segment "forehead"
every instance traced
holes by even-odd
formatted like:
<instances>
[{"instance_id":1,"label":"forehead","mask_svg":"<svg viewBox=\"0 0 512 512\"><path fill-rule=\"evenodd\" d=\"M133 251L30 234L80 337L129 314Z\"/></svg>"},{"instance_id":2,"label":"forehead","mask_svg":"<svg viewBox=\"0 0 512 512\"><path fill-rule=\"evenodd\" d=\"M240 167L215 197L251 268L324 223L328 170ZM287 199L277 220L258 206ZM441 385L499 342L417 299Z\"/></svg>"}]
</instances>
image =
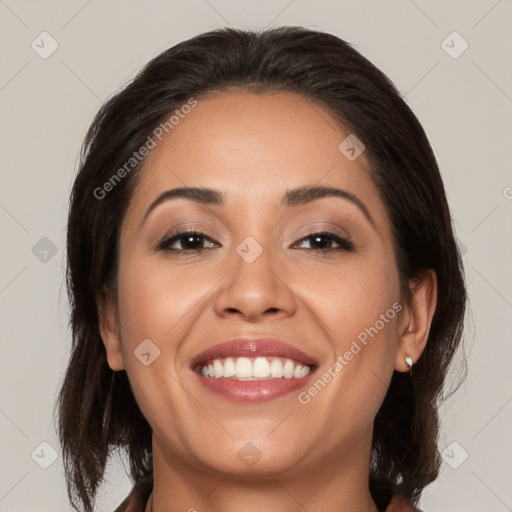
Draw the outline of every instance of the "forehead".
<instances>
[{"instance_id":1,"label":"forehead","mask_svg":"<svg viewBox=\"0 0 512 512\"><path fill-rule=\"evenodd\" d=\"M186 186L196 186L212 188L223 192L226 206L245 207L266 202L276 204L288 189L304 186L323 185L340 187L353 193L363 200L374 213L374 219L384 219L385 212L377 190L367 172L368 164L364 153L353 161L349 160L338 146L351 134L323 108L309 99L290 92L273 92L257 93L237 90L207 96L198 100L197 105L181 116L161 141L155 139L156 145L147 158L128 213L139 217L156 196L168 189Z\"/></svg>"}]
</instances>

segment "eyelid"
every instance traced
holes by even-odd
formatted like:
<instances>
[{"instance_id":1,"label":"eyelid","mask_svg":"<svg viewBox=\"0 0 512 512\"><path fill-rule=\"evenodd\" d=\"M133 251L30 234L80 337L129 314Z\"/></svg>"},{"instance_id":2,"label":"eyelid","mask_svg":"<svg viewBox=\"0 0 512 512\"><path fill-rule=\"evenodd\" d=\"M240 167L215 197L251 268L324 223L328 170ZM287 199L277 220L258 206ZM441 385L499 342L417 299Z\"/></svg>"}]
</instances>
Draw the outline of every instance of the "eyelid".
<instances>
[{"instance_id":1,"label":"eyelid","mask_svg":"<svg viewBox=\"0 0 512 512\"><path fill-rule=\"evenodd\" d=\"M344 236L332 231L316 229L297 239L290 248L309 253L325 254L335 252L352 252L356 249L356 245L349 237ZM161 251L178 256L184 254L190 256L194 256L216 247L201 247L189 249L172 249L171 246L175 243L184 239L188 236L194 235L206 242L210 241L213 245L222 246L215 239L203 232L195 229L186 229L182 230L175 230L170 234L165 236L160 240L155 248L156 251ZM338 247L324 248L298 248L297 246L309 239L316 237L324 238L330 242L334 242Z\"/></svg>"},{"instance_id":2,"label":"eyelid","mask_svg":"<svg viewBox=\"0 0 512 512\"><path fill-rule=\"evenodd\" d=\"M322 232L328 232L352 242L354 242L352 237L346 229L342 228L339 224L331 222L317 222L312 222L302 226L296 231L292 237L296 239Z\"/></svg>"},{"instance_id":3,"label":"eyelid","mask_svg":"<svg viewBox=\"0 0 512 512\"><path fill-rule=\"evenodd\" d=\"M157 251L160 250L172 252L187 252L194 251L193 249L169 249L172 240L173 243L179 240L184 238L188 235L196 235L203 238L206 241L210 241L218 245L222 245L212 237L201 230L191 228L193 229L182 229L174 230L170 233L165 235L159 239L155 248ZM206 247L201 248L196 250L199 251L209 249Z\"/></svg>"},{"instance_id":4,"label":"eyelid","mask_svg":"<svg viewBox=\"0 0 512 512\"><path fill-rule=\"evenodd\" d=\"M284 244L289 248L306 251L317 251L326 252L338 249L347 251L356 250L359 246L342 224L341 220L336 219L328 220L316 220L304 223L293 221L287 234L281 233L276 241L278 245ZM193 219L186 220L170 226L163 236L159 236L156 242L151 243L155 251L167 251L178 256L181 252L192 254L195 250L197 254L202 251L218 248L227 244L231 246L229 233L218 232L218 226L208 221ZM314 248L296 248L301 243L305 243L303 239L320 235L331 239L337 246L330 249ZM203 244L211 245L192 249L174 249L169 247L178 242L182 245L187 234L197 235L203 238ZM177 240L171 241L172 237ZM211 233L216 233L213 237Z\"/></svg>"},{"instance_id":5,"label":"eyelid","mask_svg":"<svg viewBox=\"0 0 512 512\"><path fill-rule=\"evenodd\" d=\"M323 237L335 242L340 247L331 249L326 249L325 252L335 250L339 250L352 251L356 249L356 245L349 236L341 235L333 231L325 230L316 230L302 237L295 242L294 243L294 247L305 240L312 238L316 236ZM317 251L321 251L321 249L303 249L301 250Z\"/></svg>"}]
</instances>

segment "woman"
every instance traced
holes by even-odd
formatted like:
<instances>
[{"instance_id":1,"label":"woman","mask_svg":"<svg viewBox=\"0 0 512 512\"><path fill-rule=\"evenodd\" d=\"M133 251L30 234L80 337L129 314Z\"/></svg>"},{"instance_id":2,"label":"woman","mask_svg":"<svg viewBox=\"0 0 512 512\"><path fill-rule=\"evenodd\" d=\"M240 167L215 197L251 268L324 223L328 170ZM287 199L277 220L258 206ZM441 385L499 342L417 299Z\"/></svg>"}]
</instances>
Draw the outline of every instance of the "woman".
<instances>
[{"instance_id":1,"label":"woman","mask_svg":"<svg viewBox=\"0 0 512 512\"><path fill-rule=\"evenodd\" d=\"M161 512L175 510L294 510L379 511L414 510L423 489L438 476L438 400L450 361L461 339L466 299L463 270L439 169L423 128L387 77L349 45L335 36L298 27L286 27L258 32L224 29L202 34L165 51L150 62L134 80L102 106L87 135L71 199L68 229L68 290L72 309L73 351L59 397L59 428L70 498L76 510L90 511L112 448L127 450L134 489L117 511Z\"/></svg>"}]
</instances>

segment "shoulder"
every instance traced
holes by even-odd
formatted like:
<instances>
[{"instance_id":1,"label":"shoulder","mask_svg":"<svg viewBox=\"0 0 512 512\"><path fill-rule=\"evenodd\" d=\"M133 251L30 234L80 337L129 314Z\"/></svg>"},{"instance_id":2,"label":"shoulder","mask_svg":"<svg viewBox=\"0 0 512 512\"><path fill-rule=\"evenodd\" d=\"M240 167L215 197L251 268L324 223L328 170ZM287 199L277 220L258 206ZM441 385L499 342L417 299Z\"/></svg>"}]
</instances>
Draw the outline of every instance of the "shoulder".
<instances>
[{"instance_id":1,"label":"shoulder","mask_svg":"<svg viewBox=\"0 0 512 512\"><path fill-rule=\"evenodd\" d=\"M136 481L130 493L114 512L144 512L149 498L153 488L153 478L152 475Z\"/></svg>"},{"instance_id":2,"label":"shoulder","mask_svg":"<svg viewBox=\"0 0 512 512\"><path fill-rule=\"evenodd\" d=\"M421 510L415 507L408 501L403 497L397 494L398 495L394 495L388 507L385 512L421 512Z\"/></svg>"},{"instance_id":3,"label":"shoulder","mask_svg":"<svg viewBox=\"0 0 512 512\"><path fill-rule=\"evenodd\" d=\"M151 475L136 482L135 483L130 493L114 512L144 512L148 500L152 491L153 485L153 478ZM385 512L421 512L421 511L408 502L406 499L399 495L394 495L391 501Z\"/></svg>"}]
</instances>

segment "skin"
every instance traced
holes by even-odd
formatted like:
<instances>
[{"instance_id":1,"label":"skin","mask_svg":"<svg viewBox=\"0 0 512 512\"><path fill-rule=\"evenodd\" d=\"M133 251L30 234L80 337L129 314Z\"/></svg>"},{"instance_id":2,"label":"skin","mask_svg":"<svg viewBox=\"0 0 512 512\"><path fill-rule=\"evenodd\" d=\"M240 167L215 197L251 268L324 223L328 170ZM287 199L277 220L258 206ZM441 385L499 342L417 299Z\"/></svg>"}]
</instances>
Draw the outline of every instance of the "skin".
<instances>
[{"instance_id":1,"label":"skin","mask_svg":"<svg viewBox=\"0 0 512 512\"><path fill-rule=\"evenodd\" d=\"M349 133L321 107L293 93L253 93L236 89L201 98L196 106L151 152L122 223L117 298L99 305L101 331L111 369L127 371L138 404L153 429L154 485L152 511L161 512L173 510L224 511L378 511L369 493L368 481L373 421L385 394L394 370L406 372L405 355L416 361L425 347L436 301L436 276L430 271L415 285L412 301L380 330L306 406L298 402L296 393L261 404L232 403L205 390L189 367L190 360L204 349L237 336L272 336L293 345L319 361L318 377L332 367L338 355L344 355L358 335L401 300L390 222L376 188L368 175L365 154L351 162L337 148ZM332 186L353 193L367 206L374 226L354 203L338 197L327 197L287 209L280 202L287 189L312 185ZM225 204L206 206L184 198L163 202L142 222L149 206L162 191L182 186L208 187L223 192ZM190 228L206 234L202 252L189 254L155 250L160 241L175 230ZM349 237L356 245L354 251L336 250L336 241L321 252L313 250L316 241L305 237L325 230ZM261 255L250 265L239 256L235 249L249 235L264 249ZM150 339L161 352L151 365L145 367L133 353L144 339ZM247 468L236 453L250 441L262 455L256 464ZM184 239L175 243L173 248L184 248Z\"/></svg>"}]
</instances>

